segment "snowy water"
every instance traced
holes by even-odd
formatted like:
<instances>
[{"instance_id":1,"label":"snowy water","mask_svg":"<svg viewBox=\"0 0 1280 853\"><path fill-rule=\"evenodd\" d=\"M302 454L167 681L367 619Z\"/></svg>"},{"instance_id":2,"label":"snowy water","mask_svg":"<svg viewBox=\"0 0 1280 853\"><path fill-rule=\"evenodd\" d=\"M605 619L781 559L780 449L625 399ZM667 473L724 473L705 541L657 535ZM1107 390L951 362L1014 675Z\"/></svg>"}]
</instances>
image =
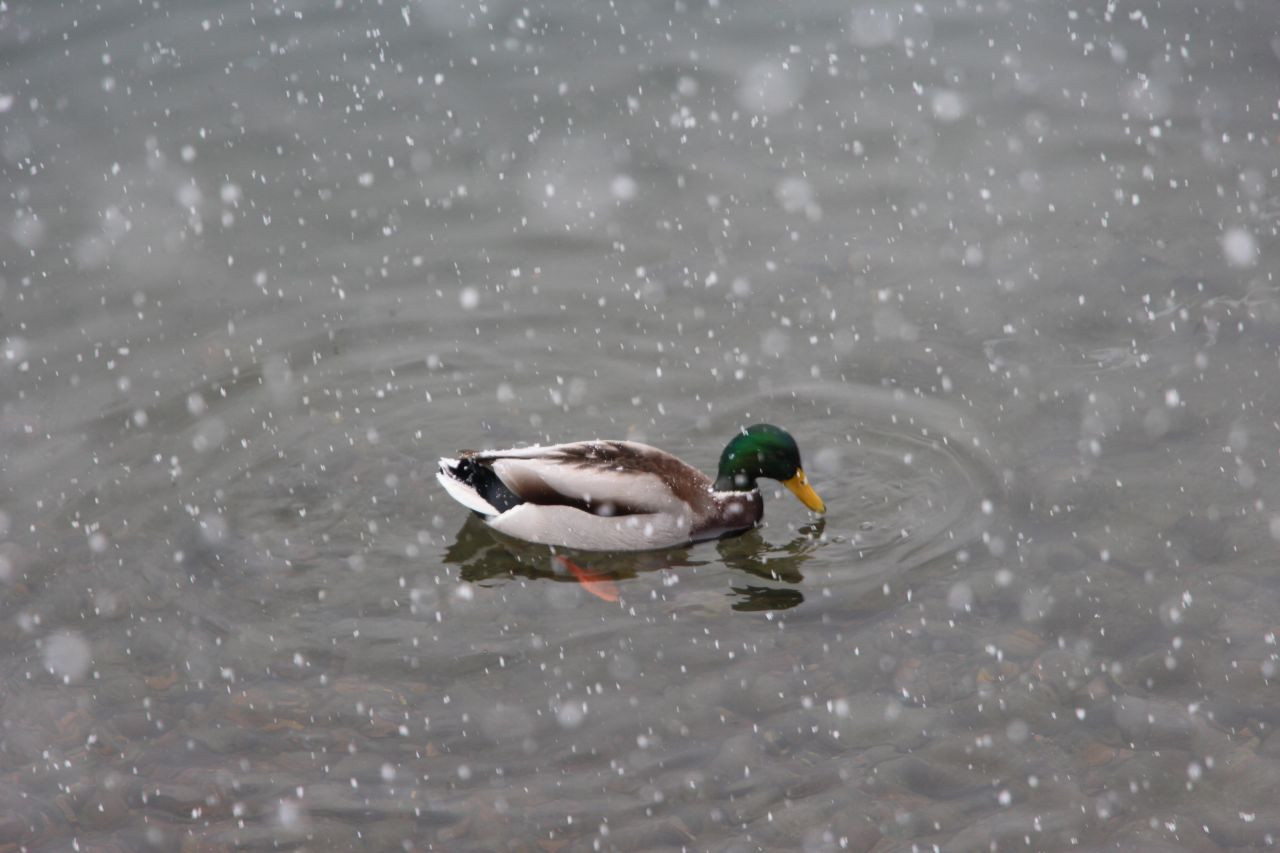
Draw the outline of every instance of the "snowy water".
<instances>
[{"instance_id":1,"label":"snowy water","mask_svg":"<svg viewBox=\"0 0 1280 853\"><path fill-rule=\"evenodd\" d=\"M1280 32L1273 3L894 2L882 3L461 3L454 0L96 3L6 2L0 20L0 849L875 849L1237 849L1280 839L1277 632L1280 628L1280 281ZM737 539L662 553L574 558L618 583L619 603L591 594L545 549L498 541L435 485L433 458L456 449L594 437L646 439L709 469L736 426L760 419L793 430L829 514L819 521L770 485L764 528Z\"/></svg>"}]
</instances>

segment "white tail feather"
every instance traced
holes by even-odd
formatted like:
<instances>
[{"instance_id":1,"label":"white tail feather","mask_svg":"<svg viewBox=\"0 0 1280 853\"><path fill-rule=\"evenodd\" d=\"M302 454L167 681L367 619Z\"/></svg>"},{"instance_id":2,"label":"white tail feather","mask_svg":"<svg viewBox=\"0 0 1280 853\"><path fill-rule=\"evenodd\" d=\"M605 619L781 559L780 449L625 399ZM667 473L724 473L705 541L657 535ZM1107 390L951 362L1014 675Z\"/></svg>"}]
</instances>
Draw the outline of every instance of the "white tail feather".
<instances>
[{"instance_id":1,"label":"white tail feather","mask_svg":"<svg viewBox=\"0 0 1280 853\"><path fill-rule=\"evenodd\" d=\"M502 513L486 501L471 487L453 476L451 464L456 465L456 460L446 459L440 459L441 467L436 476L442 486L450 496L465 507L489 517L497 516Z\"/></svg>"}]
</instances>

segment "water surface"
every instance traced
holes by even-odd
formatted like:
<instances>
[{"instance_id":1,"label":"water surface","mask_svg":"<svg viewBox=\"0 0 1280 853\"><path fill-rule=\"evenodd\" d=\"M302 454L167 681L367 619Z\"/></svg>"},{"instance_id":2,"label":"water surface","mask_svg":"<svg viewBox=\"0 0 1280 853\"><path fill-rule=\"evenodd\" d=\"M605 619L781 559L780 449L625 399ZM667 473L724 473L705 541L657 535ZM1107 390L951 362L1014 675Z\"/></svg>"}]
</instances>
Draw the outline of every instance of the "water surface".
<instances>
[{"instance_id":1,"label":"water surface","mask_svg":"<svg viewBox=\"0 0 1280 853\"><path fill-rule=\"evenodd\" d=\"M0 849L913 849L1229 849L1273 845L1280 828L1276 677L1280 312L1276 284L1280 34L1270 4L899 3L871 4L298 2L0 5L0 338ZM546 549L496 538L435 485L433 459L456 449L602 437L648 440L709 470L737 426L763 419L792 430L829 514L820 520L770 485L764 527L736 539L651 554L573 556L617 582L619 602L593 595Z\"/></svg>"}]
</instances>

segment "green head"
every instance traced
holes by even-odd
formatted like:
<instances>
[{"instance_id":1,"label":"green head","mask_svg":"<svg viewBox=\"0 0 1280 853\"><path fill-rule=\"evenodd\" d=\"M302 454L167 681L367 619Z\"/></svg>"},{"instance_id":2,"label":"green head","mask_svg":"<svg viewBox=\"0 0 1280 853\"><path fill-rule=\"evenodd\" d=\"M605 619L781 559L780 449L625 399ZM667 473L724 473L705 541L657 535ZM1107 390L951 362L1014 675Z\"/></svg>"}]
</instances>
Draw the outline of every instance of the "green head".
<instances>
[{"instance_id":1,"label":"green head","mask_svg":"<svg viewBox=\"0 0 1280 853\"><path fill-rule=\"evenodd\" d=\"M744 491L756 488L756 479L763 477L780 481L789 489L812 511L825 513L825 505L809 485L801 465L799 450L793 437L784 430L769 424L756 424L744 429L727 444L721 455L715 489L719 491Z\"/></svg>"}]
</instances>

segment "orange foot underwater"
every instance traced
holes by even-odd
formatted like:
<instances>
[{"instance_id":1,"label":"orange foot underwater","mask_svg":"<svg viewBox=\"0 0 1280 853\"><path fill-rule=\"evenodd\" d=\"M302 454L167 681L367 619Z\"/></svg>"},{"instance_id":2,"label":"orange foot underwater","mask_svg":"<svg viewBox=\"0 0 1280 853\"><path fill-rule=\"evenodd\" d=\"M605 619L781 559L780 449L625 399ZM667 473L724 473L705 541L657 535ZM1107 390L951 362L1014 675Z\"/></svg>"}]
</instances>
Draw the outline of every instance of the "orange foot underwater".
<instances>
[{"instance_id":1,"label":"orange foot underwater","mask_svg":"<svg viewBox=\"0 0 1280 853\"><path fill-rule=\"evenodd\" d=\"M607 573L597 572L579 566L563 556L557 555L553 558L574 576L587 592L605 601L616 603L619 599L620 591L616 582L610 578Z\"/></svg>"}]
</instances>

